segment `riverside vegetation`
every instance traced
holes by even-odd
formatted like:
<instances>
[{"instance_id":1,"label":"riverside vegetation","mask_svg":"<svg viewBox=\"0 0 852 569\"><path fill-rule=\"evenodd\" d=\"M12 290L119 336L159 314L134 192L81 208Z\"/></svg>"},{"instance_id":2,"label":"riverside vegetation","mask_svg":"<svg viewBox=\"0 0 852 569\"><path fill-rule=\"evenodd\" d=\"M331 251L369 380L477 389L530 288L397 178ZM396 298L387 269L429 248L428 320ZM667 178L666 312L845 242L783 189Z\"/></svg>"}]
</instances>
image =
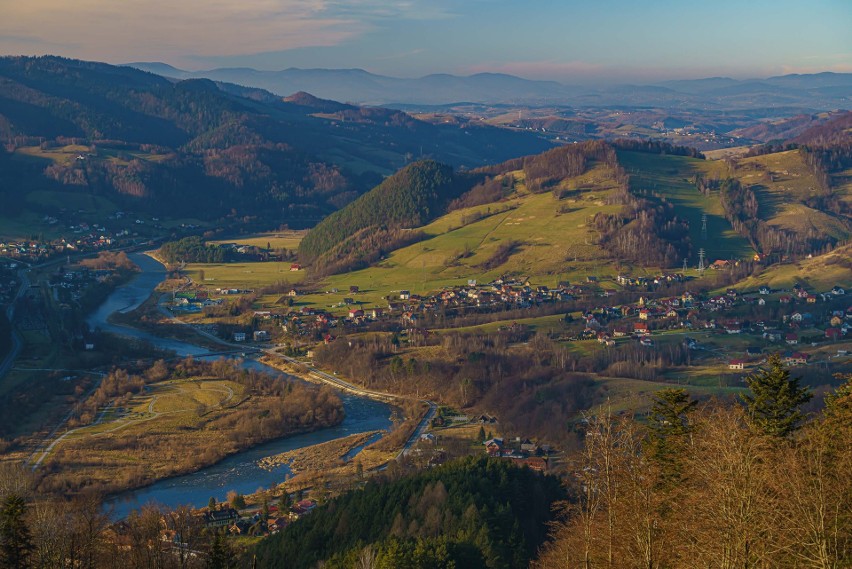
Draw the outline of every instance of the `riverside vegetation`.
<instances>
[{"instance_id":1,"label":"riverside vegetation","mask_svg":"<svg viewBox=\"0 0 852 569\"><path fill-rule=\"evenodd\" d=\"M281 380L270 375L242 368L237 361L224 360L205 362L189 358L169 364L161 360L146 369L115 369L108 374L93 393L76 408L68 426L73 428L49 455L40 471L39 486L42 490L77 493L86 489L110 493L146 485L163 478L193 471L215 463L228 455L269 440L331 426L342 422L344 413L341 400L332 390Z\"/></svg>"}]
</instances>

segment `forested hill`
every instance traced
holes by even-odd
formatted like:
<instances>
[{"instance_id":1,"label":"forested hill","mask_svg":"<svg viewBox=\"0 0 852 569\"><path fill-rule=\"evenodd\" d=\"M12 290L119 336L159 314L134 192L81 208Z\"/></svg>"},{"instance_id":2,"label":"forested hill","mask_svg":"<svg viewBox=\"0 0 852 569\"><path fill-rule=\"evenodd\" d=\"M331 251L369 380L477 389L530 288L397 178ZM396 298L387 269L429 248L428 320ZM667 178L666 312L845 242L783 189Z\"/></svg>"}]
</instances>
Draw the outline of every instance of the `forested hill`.
<instances>
[{"instance_id":1,"label":"forested hill","mask_svg":"<svg viewBox=\"0 0 852 569\"><path fill-rule=\"evenodd\" d=\"M279 533L259 543L256 552L258 567L297 569L317 567L320 562L327 569L357 566L358 557L366 547L372 553L376 567L410 568L419 567L495 568L526 567L546 536L547 524L553 517L552 504L565 497L558 479L487 458L469 458L392 482L378 483L372 481L362 490L353 491L333 500Z\"/></svg>"},{"instance_id":2,"label":"forested hill","mask_svg":"<svg viewBox=\"0 0 852 569\"><path fill-rule=\"evenodd\" d=\"M416 156L430 157L455 166L474 167L545 149L551 145L532 134L488 127L427 124L397 110L363 108L315 99L303 93L287 101L264 91L200 79L176 81L132 68L46 56L0 58L0 141L7 165L0 180L0 194L10 191L7 177L16 177L14 170L26 170L26 185L14 187L17 197L33 190L92 194L112 201L116 209L150 212L155 215L216 219L227 214L264 216L280 222L317 219L349 202ZM26 207L27 199L6 200L11 207Z\"/></svg>"},{"instance_id":3,"label":"forested hill","mask_svg":"<svg viewBox=\"0 0 852 569\"><path fill-rule=\"evenodd\" d=\"M346 207L332 214L311 230L301 243L299 251L303 259L312 262L332 252L340 258L341 246L346 247L353 242L362 242L375 239L378 233L387 234L385 241L405 240L405 231L423 225L432 219L445 213L446 205L470 188L473 176L454 173L450 166L429 160L410 164ZM367 247L372 252L376 251L374 247Z\"/></svg>"}]
</instances>

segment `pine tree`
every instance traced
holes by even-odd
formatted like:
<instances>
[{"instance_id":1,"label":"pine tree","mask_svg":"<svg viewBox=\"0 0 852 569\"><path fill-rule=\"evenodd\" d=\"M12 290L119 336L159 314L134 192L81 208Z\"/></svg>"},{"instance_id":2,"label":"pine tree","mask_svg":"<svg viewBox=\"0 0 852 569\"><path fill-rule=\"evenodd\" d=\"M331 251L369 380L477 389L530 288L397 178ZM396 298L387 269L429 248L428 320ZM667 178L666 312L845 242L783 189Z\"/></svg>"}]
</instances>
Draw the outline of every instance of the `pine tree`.
<instances>
[{"instance_id":1,"label":"pine tree","mask_svg":"<svg viewBox=\"0 0 852 569\"><path fill-rule=\"evenodd\" d=\"M767 359L769 367L748 375L745 380L752 394L743 396L751 423L769 436L785 437L798 429L804 417L799 407L811 399L812 395L807 387L799 387L799 378L791 378L789 370L784 366L778 354L774 354Z\"/></svg>"},{"instance_id":2,"label":"pine tree","mask_svg":"<svg viewBox=\"0 0 852 569\"><path fill-rule=\"evenodd\" d=\"M9 494L3 501L0 511L0 567L11 569L21 569L29 567L29 557L33 549L30 532L24 520L26 505L24 498L17 494Z\"/></svg>"},{"instance_id":3,"label":"pine tree","mask_svg":"<svg viewBox=\"0 0 852 569\"><path fill-rule=\"evenodd\" d=\"M655 394L654 403L649 415L649 426L650 434L647 442L648 456L659 465L663 483L674 483L680 480L682 471L682 457L687 436L691 433L693 427L690 421L690 416L694 410L697 402L691 399L686 389L663 389Z\"/></svg>"},{"instance_id":4,"label":"pine tree","mask_svg":"<svg viewBox=\"0 0 852 569\"><path fill-rule=\"evenodd\" d=\"M288 491L284 490L281 496L278 501L279 516L283 516L292 506L290 495Z\"/></svg>"},{"instance_id":5,"label":"pine tree","mask_svg":"<svg viewBox=\"0 0 852 569\"><path fill-rule=\"evenodd\" d=\"M235 557L230 546L221 534L217 532L213 538L207 564L207 569L230 569L235 566Z\"/></svg>"}]
</instances>

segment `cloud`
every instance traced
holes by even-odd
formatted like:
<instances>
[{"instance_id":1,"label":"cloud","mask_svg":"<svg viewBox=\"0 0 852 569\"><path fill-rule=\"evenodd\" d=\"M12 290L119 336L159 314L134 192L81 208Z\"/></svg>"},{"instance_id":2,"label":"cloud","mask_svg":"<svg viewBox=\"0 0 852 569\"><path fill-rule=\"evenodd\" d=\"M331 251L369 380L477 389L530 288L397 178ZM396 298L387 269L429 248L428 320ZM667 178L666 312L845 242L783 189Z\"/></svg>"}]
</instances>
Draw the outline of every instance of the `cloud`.
<instances>
[{"instance_id":1,"label":"cloud","mask_svg":"<svg viewBox=\"0 0 852 569\"><path fill-rule=\"evenodd\" d=\"M121 0L29 0L23 1L3 0L3 16L0 20L0 50L4 53L58 53L65 56L121 62L136 60L173 60L177 57L220 56L245 55L298 48L336 45L365 33L382 20L400 18L415 19L448 17L449 13L424 0L402 0L386 2L375 0Z\"/></svg>"}]
</instances>

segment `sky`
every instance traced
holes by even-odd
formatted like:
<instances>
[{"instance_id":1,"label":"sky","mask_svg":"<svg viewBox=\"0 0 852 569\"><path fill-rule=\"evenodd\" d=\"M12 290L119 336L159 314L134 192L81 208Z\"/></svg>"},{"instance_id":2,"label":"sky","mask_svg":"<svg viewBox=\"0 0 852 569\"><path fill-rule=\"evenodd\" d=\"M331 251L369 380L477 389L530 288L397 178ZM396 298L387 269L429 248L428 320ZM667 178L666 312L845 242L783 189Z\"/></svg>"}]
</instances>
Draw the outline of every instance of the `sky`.
<instances>
[{"instance_id":1,"label":"sky","mask_svg":"<svg viewBox=\"0 0 852 569\"><path fill-rule=\"evenodd\" d=\"M292 67L361 68L375 73L401 77L417 77L433 73L471 74L481 72L503 72L533 79L546 79L569 83L642 81L719 76L742 78L825 71L852 72L852 0L386 0L0 0L0 55L52 55L115 63L160 61L191 71L221 67L251 67L270 71Z\"/></svg>"}]
</instances>

